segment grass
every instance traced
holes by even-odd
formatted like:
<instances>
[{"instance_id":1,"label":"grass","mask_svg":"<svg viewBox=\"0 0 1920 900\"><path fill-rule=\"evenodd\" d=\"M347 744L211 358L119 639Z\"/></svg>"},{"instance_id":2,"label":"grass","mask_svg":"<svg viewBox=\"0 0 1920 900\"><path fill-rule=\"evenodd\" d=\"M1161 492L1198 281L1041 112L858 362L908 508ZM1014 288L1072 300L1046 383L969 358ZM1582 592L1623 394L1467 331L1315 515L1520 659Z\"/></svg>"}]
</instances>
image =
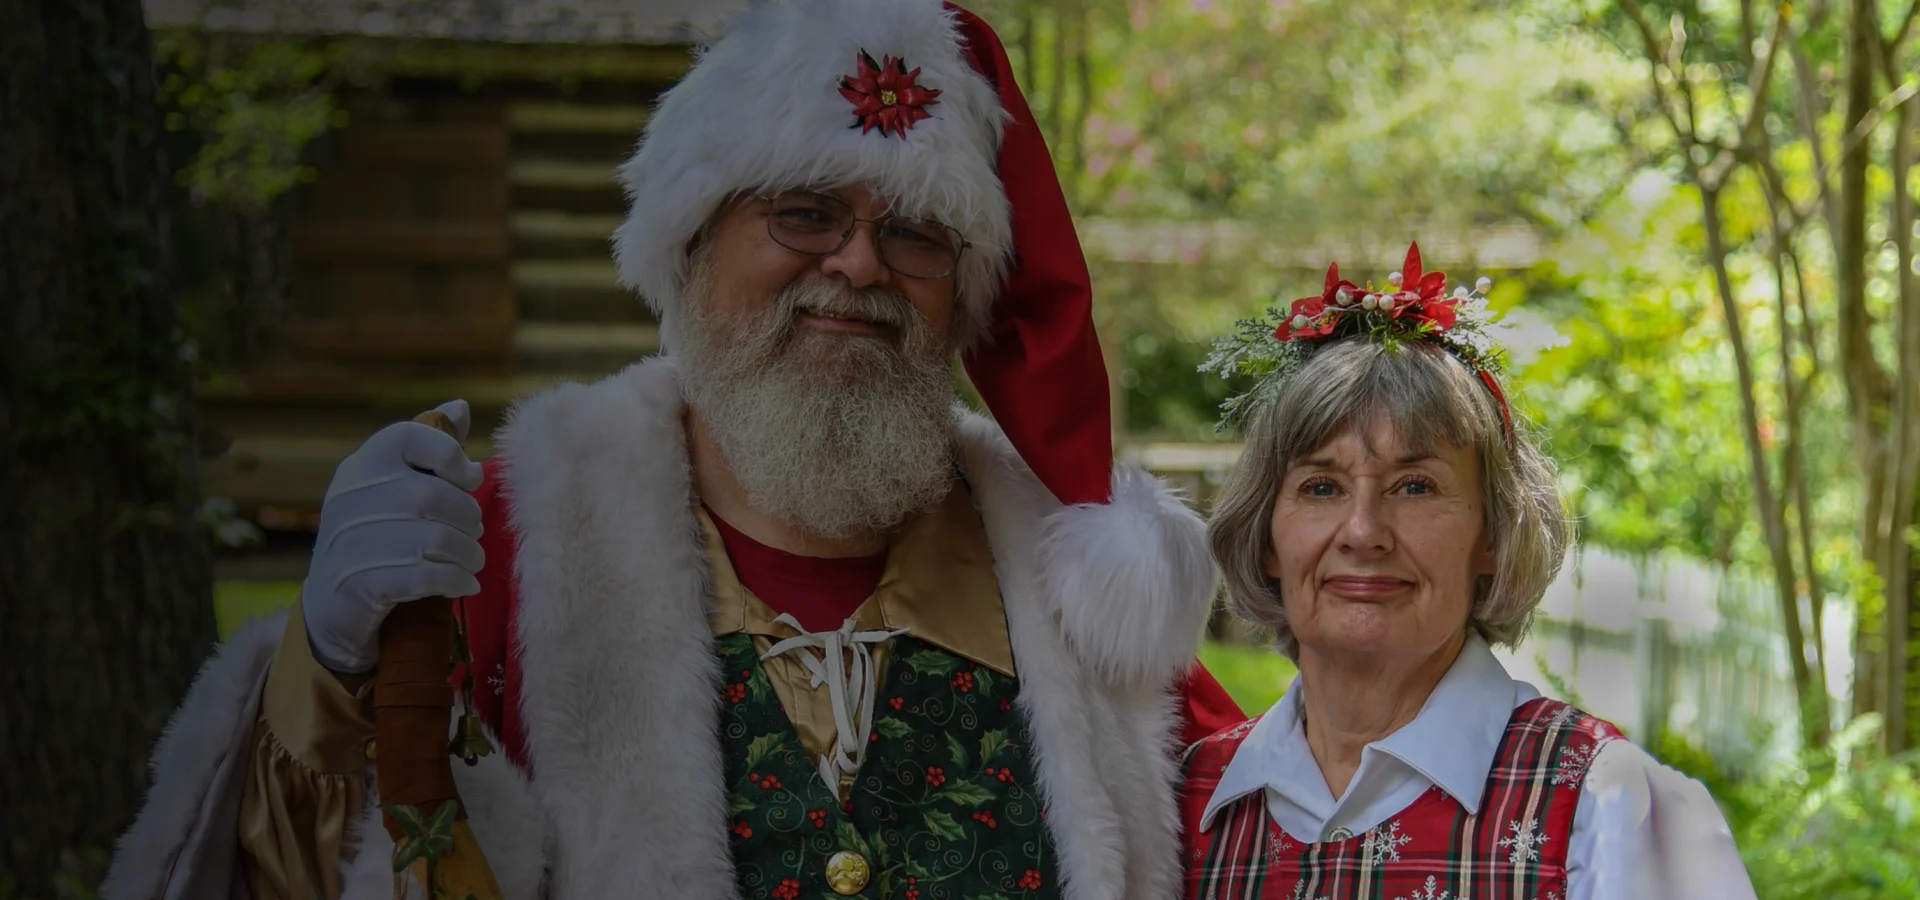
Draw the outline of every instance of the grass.
<instances>
[{"instance_id":1,"label":"grass","mask_svg":"<svg viewBox=\"0 0 1920 900\"><path fill-rule=\"evenodd\" d=\"M1264 712L1279 698L1293 677L1296 669L1285 658L1265 648L1209 641L1201 650L1200 659L1248 715ZM215 594L217 617L223 638L249 619L274 613L291 605L299 590L298 582L261 582L225 581L217 584Z\"/></svg>"},{"instance_id":2,"label":"grass","mask_svg":"<svg viewBox=\"0 0 1920 900\"><path fill-rule=\"evenodd\" d=\"M250 619L271 614L290 606L297 597L299 586L298 582L273 582L223 581L215 585L216 614L222 640L239 625Z\"/></svg>"},{"instance_id":3,"label":"grass","mask_svg":"<svg viewBox=\"0 0 1920 900\"><path fill-rule=\"evenodd\" d=\"M1297 670L1288 659L1265 647L1209 641L1200 650L1200 660L1248 715L1262 714L1277 701L1291 682Z\"/></svg>"}]
</instances>

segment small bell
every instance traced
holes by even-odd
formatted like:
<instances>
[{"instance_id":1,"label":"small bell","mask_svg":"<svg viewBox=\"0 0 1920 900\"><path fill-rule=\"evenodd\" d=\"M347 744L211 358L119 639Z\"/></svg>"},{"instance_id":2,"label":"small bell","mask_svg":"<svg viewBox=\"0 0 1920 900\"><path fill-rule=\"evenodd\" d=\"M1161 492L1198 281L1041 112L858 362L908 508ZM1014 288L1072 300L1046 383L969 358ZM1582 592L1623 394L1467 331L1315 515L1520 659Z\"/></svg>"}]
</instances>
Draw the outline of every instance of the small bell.
<instances>
[{"instance_id":1,"label":"small bell","mask_svg":"<svg viewBox=\"0 0 1920 900\"><path fill-rule=\"evenodd\" d=\"M493 749L484 733L481 719L471 712L461 716L458 732L450 743L449 751L451 755L459 757L469 766L477 765L479 757L490 755Z\"/></svg>"}]
</instances>

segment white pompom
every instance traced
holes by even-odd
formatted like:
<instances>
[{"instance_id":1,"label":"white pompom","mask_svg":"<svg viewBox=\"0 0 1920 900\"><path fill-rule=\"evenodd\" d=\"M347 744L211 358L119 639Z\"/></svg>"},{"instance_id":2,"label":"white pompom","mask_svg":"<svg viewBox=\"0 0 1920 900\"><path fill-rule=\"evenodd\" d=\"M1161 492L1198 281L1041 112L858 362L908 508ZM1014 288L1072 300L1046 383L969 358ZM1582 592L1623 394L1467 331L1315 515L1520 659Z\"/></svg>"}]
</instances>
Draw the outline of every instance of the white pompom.
<instances>
[{"instance_id":1,"label":"white pompom","mask_svg":"<svg viewBox=\"0 0 1920 900\"><path fill-rule=\"evenodd\" d=\"M1369 295L1362 299L1361 305L1364 310L1370 311L1376 308L1376 303L1373 295Z\"/></svg>"},{"instance_id":2,"label":"white pompom","mask_svg":"<svg viewBox=\"0 0 1920 900\"><path fill-rule=\"evenodd\" d=\"M1479 292L1484 293L1490 289L1493 282L1489 277L1483 276L1476 281L1476 288Z\"/></svg>"},{"instance_id":3,"label":"white pompom","mask_svg":"<svg viewBox=\"0 0 1920 900\"><path fill-rule=\"evenodd\" d=\"M1464 286L1457 286L1453 292L1452 296L1458 300L1466 299L1469 295L1469 290Z\"/></svg>"},{"instance_id":4,"label":"white pompom","mask_svg":"<svg viewBox=\"0 0 1920 900\"><path fill-rule=\"evenodd\" d=\"M1342 287L1336 292L1336 302L1341 305L1347 305L1351 302L1352 294L1348 288Z\"/></svg>"},{"instance_id":5,"label":"white pompom","mask_svg":"<svg viewBox=\"0 0 1920 900\"><path fill-rule=\"evenodd\" d=\"M1403 282L1403 276L1401 272L1396 271L1391 273L1387 279L1388 283L1396 287L1400 286Z\"/></svg>"},{"instance_id":6,"label":"white pompom","mask_svg":"<svg viewBox=\"0 0 1920 900\"><path fill-rule=\"evenodd\" d=\"M1297 331L1306 329L1311 322L1305 315L1295 315L1290 324L1292 329Z\"/></svg>"}]
</instances>

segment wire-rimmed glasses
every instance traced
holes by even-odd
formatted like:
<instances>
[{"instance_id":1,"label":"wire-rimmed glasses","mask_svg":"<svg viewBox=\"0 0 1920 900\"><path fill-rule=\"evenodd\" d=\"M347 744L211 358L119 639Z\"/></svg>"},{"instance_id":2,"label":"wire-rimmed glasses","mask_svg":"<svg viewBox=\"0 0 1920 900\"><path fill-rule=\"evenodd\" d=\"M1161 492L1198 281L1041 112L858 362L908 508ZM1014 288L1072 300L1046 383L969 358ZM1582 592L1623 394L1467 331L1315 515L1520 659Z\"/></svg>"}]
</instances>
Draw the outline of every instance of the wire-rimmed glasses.
<instances>
[{"instance_id":1,"label":"wire-rimmed glasses","mask_svg":"<svg viewBox=\"0 0 1920 900\"><path fill-rule=\"evenodd\" d=\"M845 246L858 222L874 223L879 260L899 275L918 279L940 279L952 274L968 244L957 229L940 221L891 214L874 219L859 218L849 204L831 195L803 189L794 189L757 198L770 204L767 220L769 235L778 244L796 252L820 256L831 254Z\"/></svg>"}]
</instances>

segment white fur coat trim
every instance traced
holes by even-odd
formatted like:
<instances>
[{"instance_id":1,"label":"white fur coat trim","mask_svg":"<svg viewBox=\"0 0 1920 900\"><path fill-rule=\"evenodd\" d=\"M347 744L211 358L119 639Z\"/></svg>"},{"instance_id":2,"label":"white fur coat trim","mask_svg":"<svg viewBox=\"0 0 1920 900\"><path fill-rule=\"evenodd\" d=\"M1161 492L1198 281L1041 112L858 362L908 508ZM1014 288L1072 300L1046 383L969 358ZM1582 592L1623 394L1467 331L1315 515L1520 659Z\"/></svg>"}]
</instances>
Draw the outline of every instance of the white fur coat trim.
<instances>
[{"instance_id":1,"label":"white fur coat trim","mask_svg":"<svg viewBox=\"0 0 1920 900\"><path fill-rule=\"evenodd\" d=\"M550 887L555 898L734 898L718 720L720 675L708 621L707 575L682 427L680 378L667 359L651 359L593 385L566 385L518 405L496 439L504 462L503 482L519 541L521 702L534 796L548 824ZM1126 474L1129 502L1094 514L1127 523L1121 534L1160 542L1131 563L1136 583L1072 569L1073 525L1047 524L1062 508L1034 477L995 426L969 413L962 418L960 457L988 532L1022 681L1018 705L1033 727L1035 763L1059 857L1063 892L1074 900L1164 900L1178 895L1174 676L1193 652L1208 607L1211 576L1180 589L1181 574L1160 571L1153 562L1187 535L1198 544L1197 519L1138 475ZM1077 653L1102 650L1134 655L1128 666L1090 664ZM1107 610L1109 622L1084 606Z\"/></svg>"},{"instance_id":2,"label":"white fur coat trim","mask_svg":"<svg viewBox=\"0 0 1920 900\"><path fill-rule=\"evenodd\" d=\"M243 623L202 667L183 701L160 736L150 760L153 783L132 826L122 835L99 895L104 900L147 900L151 898L217 900L245 890L239 872L235 842L224 838L233 834L251 745L250 741L268 666L285 626L285 612Z\"/></svg>"}]
</instances>

